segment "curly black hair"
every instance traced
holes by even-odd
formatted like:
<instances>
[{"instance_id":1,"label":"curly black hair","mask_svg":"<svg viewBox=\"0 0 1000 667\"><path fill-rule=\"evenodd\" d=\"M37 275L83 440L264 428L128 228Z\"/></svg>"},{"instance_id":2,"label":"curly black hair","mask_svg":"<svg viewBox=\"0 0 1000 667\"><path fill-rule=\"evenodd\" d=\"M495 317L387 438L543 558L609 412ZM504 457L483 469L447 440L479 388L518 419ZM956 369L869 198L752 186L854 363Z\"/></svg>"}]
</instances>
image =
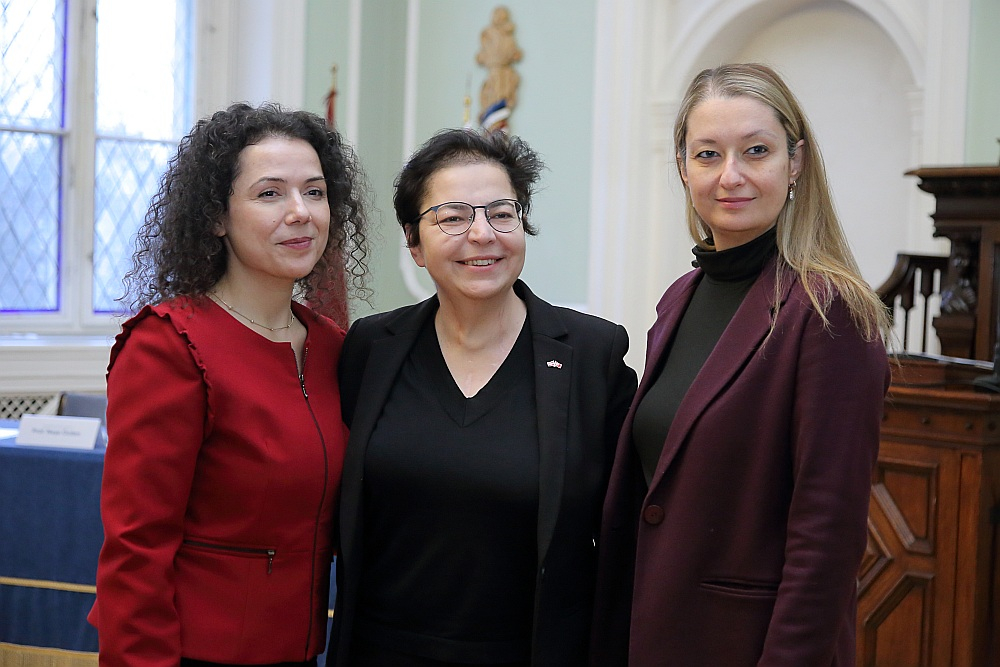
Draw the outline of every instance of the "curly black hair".
<instances>
[{"instance_id":1,"label":"curly black hair","mask_svg":"<svg viewBox=\"0 0 1000 667\"><path fill-rule=\"evenodd\" d=\"M397 219L405 234L408 248L419 245L419 224L420 205L427 192L429 181L438 170L459 164L493 163L505 170L517 198L523 207L522 222L526 234L537 235L537 230L529 221L528 215L535 186L545 165L537 153L521 138L506 133L463 128L442 130L430 138L412 155L395 179L394 207Z\"/></svg>"},{"instance_id":2,"label":"curly black hair","mask_svg":"<svg viewBox=\"0 0 1000 667\"><path fill-rule=\"evenodd\" d=\"M297 281L297 296L322 312L342 286L355 295L366 299L369 187L354 150L320 116L306 111L288 110L273 102L256 107L240 102L199 121L180 142L177 152L171 159L136 236L133 266L124 279L125 293L119 300L132 311L179 296L201 296L210 291L226 271L228 256L222 238L214 233L228 206L243 149L270 136L305 140L316 150L326 182L331 216L327 246L311 273Z\"/></svg>"}]
</instances>

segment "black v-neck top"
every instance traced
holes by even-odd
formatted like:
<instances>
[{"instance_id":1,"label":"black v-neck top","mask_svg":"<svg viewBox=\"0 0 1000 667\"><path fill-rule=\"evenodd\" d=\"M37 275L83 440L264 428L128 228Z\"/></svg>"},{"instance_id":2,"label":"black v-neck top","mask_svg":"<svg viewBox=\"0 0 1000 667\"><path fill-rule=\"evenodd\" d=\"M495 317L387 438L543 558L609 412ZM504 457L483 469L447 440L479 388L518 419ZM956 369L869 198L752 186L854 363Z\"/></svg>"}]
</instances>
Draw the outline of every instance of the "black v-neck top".
<instances>
[{"instance_id":1,"label":"black v-neck top","mask_svg":"<svg viewBox=\"0 0 1000 667\"><path fill-rule=\"evenodd\" d=\"M431 317L401 370L374 430L365 456L363 521L366 558L359 597L358 636L361 642L399 653L440 661L482 664L527 661L530 657L535 575L539 463L531 337L527 319L509 355L486 385L474 396L466 399L446 367Z\"/></svg>"},{"instance_id":2,"label":"black v-neck top","mask_svg":"<svg viewBox=\"0 0 1000 667\"><path fill-rule=\"evenodd\" d=\"M705 274L696 287L657 373L656 378L637 406L632 429L632 441L639 457L647 484L651 481L671 425L684 397L766 263L776 250L776 228L772 227L762 235L742 245L722 251L714 251L694 247L695 265L701 267Z\"/></svg>"}]
</instances>

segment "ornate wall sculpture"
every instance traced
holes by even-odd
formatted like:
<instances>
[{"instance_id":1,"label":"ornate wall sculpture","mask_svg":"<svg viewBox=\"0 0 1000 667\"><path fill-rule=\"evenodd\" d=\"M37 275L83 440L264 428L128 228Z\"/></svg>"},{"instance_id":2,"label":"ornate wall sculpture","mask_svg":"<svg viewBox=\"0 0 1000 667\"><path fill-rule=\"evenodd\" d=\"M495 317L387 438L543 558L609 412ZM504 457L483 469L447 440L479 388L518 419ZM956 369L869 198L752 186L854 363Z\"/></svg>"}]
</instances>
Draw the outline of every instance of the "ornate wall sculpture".
<instances>
[{"instance_id":1,"label":"ornate wall sculpture","mask_svg":"<svg viewBox=\"0 0 1000 667\"><path fill-rule=\"evenodd\" d=\"M516 26L511 20L509 10L503 6L498 6L493 11L490 24L483 30L480 37L481 47L476 56L477 63L487 68L487 76L481 88L479 122L486 129L490 131L502 130L506 128L508 119L517 103L517 91L521 78L512 66L523 58L523 54L516 41L514 33Z\"/></svg>"}]
</instances>

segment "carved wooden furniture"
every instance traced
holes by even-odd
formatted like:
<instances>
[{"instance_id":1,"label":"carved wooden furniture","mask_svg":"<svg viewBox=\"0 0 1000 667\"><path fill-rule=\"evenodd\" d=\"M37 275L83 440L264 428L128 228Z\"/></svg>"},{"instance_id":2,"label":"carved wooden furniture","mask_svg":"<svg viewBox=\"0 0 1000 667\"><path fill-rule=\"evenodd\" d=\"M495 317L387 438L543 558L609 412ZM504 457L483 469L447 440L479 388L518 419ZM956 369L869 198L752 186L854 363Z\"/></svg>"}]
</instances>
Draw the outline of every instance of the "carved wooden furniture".
<instances>
[{"instance_id":1,"label":"carved wooden furniture","mask_svg":"<svg viewBox=\"0 0 1000 667\"><path fill-rule=\"evenodd\" d=\"M972 391L972 378L993 372L991 365L980 362L948 363L924 360L903 360L894 370L893 384L886 402L879 459L873 483L869 521L869 545L859 574L858 667L995 667L1000 664L1000 540L996 526L1000 518L1000 395Z\"/></svg>"},{"instance_id":2,"label":"carved wooden furniture","mask_svg":"<svg viewBox=\"0 0 1000 667\"><path fill-rule=\"evenodd\" d=\"M1000 166L959 166L955 167L926 167L905 172L920 179L918 187L936 197L936 211L932 214L935 230L934 235L952 240L948 269L941 291L941 314L933 320L941 345L941 354L952 357L992 360L994 353L1000 285Z\"/></svg>"}]
</instances>

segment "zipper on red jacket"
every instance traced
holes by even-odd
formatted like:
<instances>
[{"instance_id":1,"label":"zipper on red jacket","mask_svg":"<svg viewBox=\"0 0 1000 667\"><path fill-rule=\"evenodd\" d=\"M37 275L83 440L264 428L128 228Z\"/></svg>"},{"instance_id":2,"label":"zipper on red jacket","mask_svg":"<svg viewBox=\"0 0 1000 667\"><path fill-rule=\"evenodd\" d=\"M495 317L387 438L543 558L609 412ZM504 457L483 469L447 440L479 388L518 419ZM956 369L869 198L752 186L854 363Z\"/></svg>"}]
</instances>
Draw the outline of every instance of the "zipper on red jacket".
<instances>
[{"instance_id":1,"label":"zipper on red jacket","mask_svg":"<svg viewBox=\"0 0 1000 667\"><path fill-rule=\"evenodd\" d=\"M276 549L264 548L238 547L234 546L224 545L192 540L183 540L184 544L197 547L230 552L263 556L267 556L267 574L270 575L273 569L273 561L276 554Z\"/></svg>"},{"instance_id":2,"label":"zipper on red jacket","mask_svg":"<svg viewBox=\"0 0 1000 667\"><path fill-rule=\"evenodd\" d=\"M319 437L324 464L323 473L323 483L320 501L316 511L316 518L314 522L314 532L312 550L310 577L310 594L309 621L305 647L305 655L308 656L313 628L312 604L315 593L316 551L320 518L327 493L327 485L329 474L329 465L327 449L322 430L311 405L305 383L304 374L308 352L308 345L303 349L303 356L301 368L299 375L300 386L309 412Z\"/></svg>"}]
</instances>

